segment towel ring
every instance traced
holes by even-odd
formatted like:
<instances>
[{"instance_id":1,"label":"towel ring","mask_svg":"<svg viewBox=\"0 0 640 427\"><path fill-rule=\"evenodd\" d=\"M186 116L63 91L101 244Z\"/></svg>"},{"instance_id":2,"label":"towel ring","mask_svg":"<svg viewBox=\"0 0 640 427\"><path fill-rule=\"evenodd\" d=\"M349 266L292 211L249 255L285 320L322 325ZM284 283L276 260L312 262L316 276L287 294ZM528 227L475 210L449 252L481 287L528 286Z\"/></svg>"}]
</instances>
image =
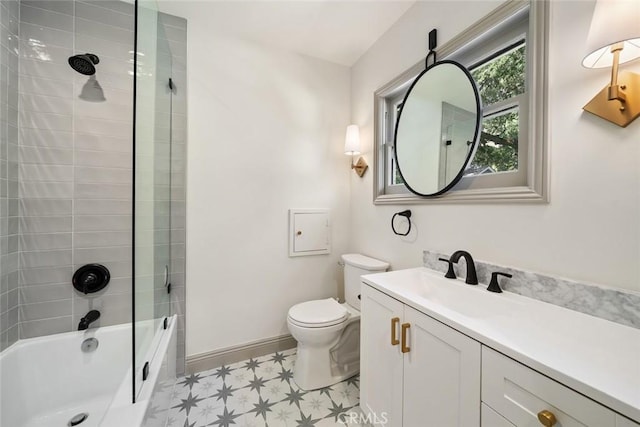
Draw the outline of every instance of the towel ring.
<instances>
[{"instance_id":1,"label":"towel ring","mask_svg":"<svg viewBox=\"0 0 640 427\"><path fill-rule=\"evenodd\" d=\"M401 236L406 236L410 233L411 229L411 222L410 218L411 216L411 212L410 210L406 210L404 211L398 212L393 215L391 221L391 226L394 233L395 234ZM408 222L408 228L406 232L405 233L401 233L396 230L394 222L396 217L397 216L402 216L406 218Z\"/></svg>"}]
</instances>

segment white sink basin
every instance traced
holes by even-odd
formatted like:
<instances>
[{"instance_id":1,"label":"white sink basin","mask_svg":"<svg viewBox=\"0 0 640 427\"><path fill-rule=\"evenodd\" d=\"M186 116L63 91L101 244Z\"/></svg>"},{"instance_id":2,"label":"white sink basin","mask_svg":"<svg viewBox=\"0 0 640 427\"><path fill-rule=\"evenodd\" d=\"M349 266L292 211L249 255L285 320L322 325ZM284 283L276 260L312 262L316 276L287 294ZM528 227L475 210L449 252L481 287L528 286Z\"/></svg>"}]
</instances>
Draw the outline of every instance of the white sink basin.
<instances>
[{"instance_id":1,"label":"white sink basin","mask_svg":"<svg viewBox=\"0 0 640 427\"><path fill-rule=\"evenodd\" d=\"M469 285L465 283L463 278L455 279L446 279L442 273L426 269L406 270L413 272L411 279L403 283L401 287L395 286L389 289L399 298L408 301L408 305L415 306L419 309L423 307L436 307L450 311L469 318L484 318L506 316L521 308L522 302L514 301L506 295L487 291L487 285ZM381 274L362 276L365 281L369 278L379 283ZM511 299L507 304L506 299Z\"/></svg>"}]
</instances>

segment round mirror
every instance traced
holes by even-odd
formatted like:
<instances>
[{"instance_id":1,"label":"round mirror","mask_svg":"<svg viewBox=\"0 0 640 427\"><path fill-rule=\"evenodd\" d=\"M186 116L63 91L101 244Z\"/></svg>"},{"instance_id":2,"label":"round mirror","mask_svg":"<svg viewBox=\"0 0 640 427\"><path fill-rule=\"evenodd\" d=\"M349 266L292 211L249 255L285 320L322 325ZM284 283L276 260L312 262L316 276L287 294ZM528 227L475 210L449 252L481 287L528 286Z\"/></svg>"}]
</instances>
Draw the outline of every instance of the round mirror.
<instances>
[{"instance_id":1,"label":"round mirror","mask_svg":"<svg viewBox=\"0 0 640 427\"><path fill-rule=\"evenodd\" d=\"M396 164L404 183L409 190L421 196L437 196L449 190L460 180L475 151L480 130L481 118L481 103L478 90L468 70L457 62L445 60L436 63L425 70L414 81L406 94L398 116L395 133L395 148Z\"/></svg>"}]
</instances>

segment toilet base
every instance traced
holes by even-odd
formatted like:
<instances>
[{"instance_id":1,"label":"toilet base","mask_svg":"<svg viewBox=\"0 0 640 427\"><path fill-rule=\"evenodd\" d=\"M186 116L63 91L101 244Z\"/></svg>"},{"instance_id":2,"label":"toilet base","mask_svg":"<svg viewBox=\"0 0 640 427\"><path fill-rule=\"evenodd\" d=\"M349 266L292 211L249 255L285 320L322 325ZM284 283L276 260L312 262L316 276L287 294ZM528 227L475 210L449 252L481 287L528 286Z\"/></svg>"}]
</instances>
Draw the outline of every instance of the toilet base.
<instances>
[{"instance_id":1,"label":"toilet base","mask_svg":"<svg viewBox=\"0 0 640 427\"><path fill-rule=\"evenodd\" d=\"M338 367L332 360L330 347L321 350L317 348L309 348L302 345L298 344L293 380L300 389L307 391L323 388L343 381L359 373L359 363L351 363L346 369Z\"/></svg>"},{"instance_id":2,"label":"toilet base","mask_svg":"<svg viewBox=\"0 0 640 427\"><path fill-rule=\"evenodd\" d=\"M342 381L355 375L359 372L360 352L360 313L348 304L343 304L349 313L349 317L346 321L330 326L314 328L304 327L297 324L288 316L287 323L289 330L298 343L297 348L297 355L293 374L293 378L298 387L305 391L320 389Z\"/></svg>"}]
</instances>

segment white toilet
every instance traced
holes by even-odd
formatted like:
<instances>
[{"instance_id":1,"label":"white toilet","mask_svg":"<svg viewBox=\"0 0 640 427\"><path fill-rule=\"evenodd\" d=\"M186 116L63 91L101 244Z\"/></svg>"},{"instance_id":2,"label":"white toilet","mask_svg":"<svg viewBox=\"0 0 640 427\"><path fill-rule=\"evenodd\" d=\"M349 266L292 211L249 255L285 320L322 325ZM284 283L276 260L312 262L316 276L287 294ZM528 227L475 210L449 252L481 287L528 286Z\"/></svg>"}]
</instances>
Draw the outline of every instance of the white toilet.
<instances>
[{"instance_id":1,"label":"white toilet","mask_svg":"<svg viewBox=\"0 0 640 427\"><path fill-rule=\"evenodd\" d=\"M360 343L360 276L367 274L386 271L390 264L359 254L344 254L342 258L344 266L345 303L341 304L332 298L304 302L293 306L289 310L287 320L289 331L297 341L297 355L294 371L294 381L302 390L312 390L326 387L344 380L359 372Z\"/></svg>"}]
</instances>

